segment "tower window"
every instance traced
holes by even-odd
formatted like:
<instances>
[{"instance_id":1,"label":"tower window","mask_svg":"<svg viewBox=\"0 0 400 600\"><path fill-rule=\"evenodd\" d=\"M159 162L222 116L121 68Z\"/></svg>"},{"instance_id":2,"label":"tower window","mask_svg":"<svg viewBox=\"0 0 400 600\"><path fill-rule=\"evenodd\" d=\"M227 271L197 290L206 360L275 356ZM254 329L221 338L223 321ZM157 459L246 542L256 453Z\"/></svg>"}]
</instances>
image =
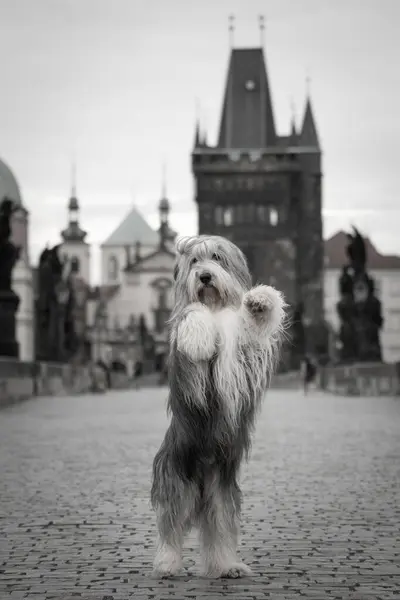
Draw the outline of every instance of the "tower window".
<instances>
[{"instance_id":1,"label":"tower window","mask_svg":"<svg viewBox=\"0 0 400 600\"><path fill-rule=\"evenodd\" d=\"M233 208L229 207L225 207L223 213L223 224L227 227L232 226L233 224L234 219L233 216Z\"/></svg>"},{"instance_id":2,"label":"tower window","mask_svg":"<svg viewBox=\"0 0 400 600\"><path fill-rule=\"evenodd\" d=\"M118 261L116 257L112 255L109 259L108 269L109 281L113 281L117 280L118 276Z\"/></svg>"},{"instance_id":3,"label":"tower window","mask_svg":"<svg viewBox=\"0 0 400 600\"><path fill-rule=\"evenodd\" d=\"M235 207L235 219L238 224L239 222L239 224L244 222L244 206L240 204Z\"/></svg>"},{"instance_id":4,"label":"tower window","mask_svg":"<svg viewBox=\"0 0 400 600\"><path fill-rule=\"evenodd\" d=\"M254 220L254 211L255 207L254 204L249 204L245 205L245 217L244 221L247 223L252 223Z\"/></svg>"},{"instance_id":5,"label":"tower window","mask_svg":"<svg viewBox=\"0 0 400 600\"><path fill-rule=\"evenodd\" d=\"M278 212L275 207L270 207L269 212L269 222L271 226L275 226L277 225L279 220L279 216Z\"/></svg>"},{"instance_id":6,"label":"tower window","mask_svg":"<svg viewBox=\"0 0 400 600\"><path fill-rule=\"evenodd\" d=\"M223 210L221 206L217 206L215 209L215 221L217 225L222 225L223 223Z\"/></svg>"},{"instance_id":7,"label":"tower window","mask_svg":"<svg viewBox=\"0 0 400 600\"><path fill-rule=\"evenodd\" d=\"M79 273L80 269L80 263L79 259L76 256L72 256L71 259L70 264L71 262L71 272L75 273Z\"/></svg>"},{"instance_id":8,"label":"tower window","mask_svg":"<svg viewBox=\"0 0 400 600\"><path fill-rule=\"evenodd\" d=\"M258 205L257 208L257 220L258 220L263 223L266 223L268 220L268 214L267 207L263 205Z\"/></svg>"}]
</instances>

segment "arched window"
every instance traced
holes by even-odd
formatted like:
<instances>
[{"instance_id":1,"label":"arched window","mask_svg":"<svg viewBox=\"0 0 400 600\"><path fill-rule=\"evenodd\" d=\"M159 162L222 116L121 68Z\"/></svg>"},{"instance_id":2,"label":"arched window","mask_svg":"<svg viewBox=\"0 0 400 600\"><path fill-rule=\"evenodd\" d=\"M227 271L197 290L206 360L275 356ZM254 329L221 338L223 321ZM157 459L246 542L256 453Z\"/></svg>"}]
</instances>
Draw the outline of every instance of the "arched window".
<instances>
[{"instance_id":1,"label":"arched window","mask_svg":"<svg viewBox=\"0 0 400 600\"><path fill-rule=\"evenodd\" d=\"M223 224L228 227L233 225L234 217L233 212L233 208L231 207L226 207L224 208L223 217Z\"/></svg>"},{"instance_id":2,"label":"arched window","mask_svg":"<svg viewBox=\"0 0 400 600\"><path fill-rule=\"evenodd\" d=\"M217 225L221 225L223 222L223 210L221 206L216 206L215 209L215 222Z\"/></svg>"},{"instance_id":3,"label":"arched window","mask_svg":"<svg viewBox=\"0 0 400 600\"><path fill-rule=\"evenodd\" d=\"M113 281L117 280L118 276L118 262L117 258L113 255L109 257L108 266L108 271L109 281Z\"/></svg>"},{"instance_id":4,"label":"arched window","mask_svg":"<svg viewBox=\"0 0 400 600\"><path fill-rule=\"evenodd\" d=\"M269 221L271 226L277 226L279 219L279 215L277 210L273 207L271 207L269 213Z\"/></svg>"},{"instance_id":5,"label":"arched window","mask_svg":"<svg viewBox=\"0 0 400 600\"><path fill-rule=\"evenodd\" d=\"M80 269L80 262L78 257L74 256L72 256L70 260L71 267L71 271L74 273L79 273Z\"/></svg>"}]
</instances>

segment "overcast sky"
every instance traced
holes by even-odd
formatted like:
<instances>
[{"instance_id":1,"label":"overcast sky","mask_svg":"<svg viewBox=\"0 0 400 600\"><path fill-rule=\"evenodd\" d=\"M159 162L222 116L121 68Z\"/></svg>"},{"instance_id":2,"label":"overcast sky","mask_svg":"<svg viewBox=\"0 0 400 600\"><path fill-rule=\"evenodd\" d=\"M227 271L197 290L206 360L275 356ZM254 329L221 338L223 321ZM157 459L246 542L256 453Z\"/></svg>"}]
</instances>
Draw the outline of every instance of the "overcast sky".
<instances>
[{"instance_id":1,"label":"overcast sky","mask_svg":"<svg viewBox=\"0 0 400 600\"><path fill-rule=\"evenodd\" d=\"M304 112L307 73L311 76L311 94L324 155L324 210L325 236L354 222L385 252L400 253L399 216L400 69L399 0L198 0L0 0L0 155L16 173L31 220L31 256L34 261L45 242L55 243L66 222L72 157L76 155L82 226L89 231L89 241L97 244L107 238L134 201L154 226L157 222L156 206L161 192L162 162L166 160L168 193L173 207L172 224L180 233L195 232L197 224L189 157L193 142L197 98L210 143L216 140L229 53L227 15L236 14L235 46L259 46L258 14L264 14L267 22L265 46L276 119L281 135L289 130L291 99L295 104L299 123ZM94 267L95 279L98 275L98 263Z\"/></svg>"}]
</instances>

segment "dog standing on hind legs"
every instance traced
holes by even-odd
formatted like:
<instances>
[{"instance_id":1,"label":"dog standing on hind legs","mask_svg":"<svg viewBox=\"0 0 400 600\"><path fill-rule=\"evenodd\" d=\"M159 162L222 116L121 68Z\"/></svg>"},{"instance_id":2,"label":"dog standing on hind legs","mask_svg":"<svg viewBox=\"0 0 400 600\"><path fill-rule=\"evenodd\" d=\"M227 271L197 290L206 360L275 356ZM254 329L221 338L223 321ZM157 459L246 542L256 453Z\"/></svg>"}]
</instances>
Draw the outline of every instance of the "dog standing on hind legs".
<instances>
[{"instance_id":1,"label":"dog standing on hind legs","mask_svg":"<svg viewBox=\"0 0 400 600\"><path fill-rule=\"evenodd\" d=\"M178 240L175 273L175 304L170 321L169 392L168 405L171 421L161 446L154 459L151 501L156 512L159 538L154 564L154 575L165 577L176 575L182 566L182 550L185 534L193 527L198 527L205 575L215 577L238 577L250 574L250 570L237 556L241 503L241 493L237 479L242 460L248 457L256 415L279 357L280 344L284 330L285 303L281 294L272 287L261 285L251 288L251 278L244 255L235 245L223 238L215 236L196 236Z\"/></svg>"}]
</instances>

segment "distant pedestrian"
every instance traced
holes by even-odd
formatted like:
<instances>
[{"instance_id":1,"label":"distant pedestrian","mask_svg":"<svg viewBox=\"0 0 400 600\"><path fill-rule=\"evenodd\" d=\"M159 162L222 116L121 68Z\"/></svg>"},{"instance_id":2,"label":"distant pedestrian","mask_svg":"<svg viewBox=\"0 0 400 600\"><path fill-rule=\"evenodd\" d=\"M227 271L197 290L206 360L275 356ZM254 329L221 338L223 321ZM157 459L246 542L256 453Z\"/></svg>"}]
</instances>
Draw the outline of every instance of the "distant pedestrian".
<instances>
[{"instance_id":1,"label":"distant pedestrian","mask_svg":"<svg viewBox=\"0 0 400 600\"><path fill-rule=\"evenodd\" d=\"M302 365L302 376L303 382L304 394L307 395L309 386L315 379L317 372L317 367L314 359L308 355L305 355Z\"/></svg>"},{"instance_id":2,"label":"distant pedestrian","mask_svg":"<svg viewBox=\"0 0 400 600\"><path fill-rule=\"evenodd\" d=\"M133 378L135 384L135 388L139 390L139 382L141 377L143 373L143 365L142 361L138 360L135 364Z\"/></svg>"}]
</instances>

